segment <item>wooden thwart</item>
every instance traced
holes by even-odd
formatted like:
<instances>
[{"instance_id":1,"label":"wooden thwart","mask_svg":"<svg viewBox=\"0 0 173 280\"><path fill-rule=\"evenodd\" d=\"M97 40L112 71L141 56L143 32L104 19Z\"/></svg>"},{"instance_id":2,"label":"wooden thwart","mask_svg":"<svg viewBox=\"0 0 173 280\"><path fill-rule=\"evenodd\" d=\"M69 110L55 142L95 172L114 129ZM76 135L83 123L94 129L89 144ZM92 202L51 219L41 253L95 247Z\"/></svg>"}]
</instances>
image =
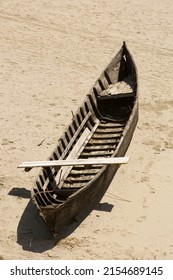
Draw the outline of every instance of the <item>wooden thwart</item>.
<instances>
[{"instance_id":1,"label":"wooden thwart","mask_svg":"<svg viewBox=\"0 0 173 280\"><path fill-rule=\"evenodd\" d=\"M17 167L20 168L26 168L45 167L55 167L68 166L87 165L108 165L125 164L129 161L129 157L117 157L113 158L101 158L83 159L74 159L64 160L46 161L37 161L27 162L23 162Z\"/></svg>"}]
</instances>

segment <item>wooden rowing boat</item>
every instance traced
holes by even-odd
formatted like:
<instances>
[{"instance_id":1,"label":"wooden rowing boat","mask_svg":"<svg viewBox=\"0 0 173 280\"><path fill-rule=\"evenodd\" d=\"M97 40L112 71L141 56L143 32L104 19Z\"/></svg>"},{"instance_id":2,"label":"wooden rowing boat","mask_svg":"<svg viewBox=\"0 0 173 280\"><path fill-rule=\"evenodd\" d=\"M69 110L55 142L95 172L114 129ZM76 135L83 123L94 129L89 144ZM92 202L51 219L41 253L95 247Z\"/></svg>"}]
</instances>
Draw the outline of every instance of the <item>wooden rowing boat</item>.
<instances>
[{"instance_id":1,"label":"wooden rowing boat","mask_svg":"<svg viewBox=\"0 0 173 280\"><path fill-rule=\"evenodd\" d=\"M36 166L43 166L35 182L32 191L32 200L39 210L41 216L43 217L52 233L56 233L65 225L69 224L78 213L96 201L99 201L107 189L122 161L117 157L123 157L129 145L138 120L138 109L137 94L138 90L136 66L125 42L120 50L103 72L92 88L82 104L74 116L71 123L60 138L55 149L47 161L42 163L37 162ZM22 167L31 168L35 165L30 163L19 166Z\"/></svg>"}]
</instances>

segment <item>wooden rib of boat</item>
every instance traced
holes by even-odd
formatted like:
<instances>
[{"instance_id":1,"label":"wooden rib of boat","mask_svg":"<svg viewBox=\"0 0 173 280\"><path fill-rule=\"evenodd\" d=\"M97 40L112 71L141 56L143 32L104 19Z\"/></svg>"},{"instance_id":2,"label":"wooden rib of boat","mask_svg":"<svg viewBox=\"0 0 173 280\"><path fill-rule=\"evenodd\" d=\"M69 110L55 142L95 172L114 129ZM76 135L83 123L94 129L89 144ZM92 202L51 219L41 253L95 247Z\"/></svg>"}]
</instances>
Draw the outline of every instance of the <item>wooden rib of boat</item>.
<instances>
[{"instance_id":1,"label":"wooden rib of boat","mask_svg":"<svg viewBox=\"0 0 173 280\"><path fill-rule=\"evenodd\" d=\"M129 145L138 120L138 94L137 71L134 61L127 47L125 41L122 47L101 75L74 116L71 123L60 138L55 149L48 160L50 161L78 159L81 160L123 157ZM47 166L43 167L35 181L32 191L32 199L39 210L41 216L43 217L52 233L56 233L65 225L69 224L74 217L92 203L101 199L113 178L119 166L118 164L105 164L99 161L94 164L88 165L83 164L79 165L63 166L59 167L55 166Z\"/></svg>"}]
</instances>

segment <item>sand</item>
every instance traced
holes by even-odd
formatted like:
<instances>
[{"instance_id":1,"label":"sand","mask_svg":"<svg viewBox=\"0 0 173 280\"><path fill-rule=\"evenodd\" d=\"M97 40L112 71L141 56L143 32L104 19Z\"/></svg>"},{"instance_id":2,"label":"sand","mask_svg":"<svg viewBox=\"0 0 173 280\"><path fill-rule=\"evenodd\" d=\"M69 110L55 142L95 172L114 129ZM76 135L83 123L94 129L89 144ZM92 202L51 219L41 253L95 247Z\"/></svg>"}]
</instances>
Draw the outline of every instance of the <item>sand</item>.
<instances>
[{"instance_id":1,"label":"sand","mask_svg":"<svg viewBox=\"0 0 173 280\"><path fill-rule=\"evenodd\" d=\"M115 0L83 1L31 0L11 1L0 1L0 113L0 125L1 129L0 150L0 259L160 259L173 259L173 150L173 81L172 77L173 61L173 2L169 0L153 2L133 0L121 1ZM73 223L59 241L53 239L30 201L30 192L37 170L26 173L16 167L23 161L36 160L46 160L54 148L60 135L71 120L72 115L77 109L101 72L121 46L125 39L138 67L140 96L140 118L127 154L131 158L128 164L120 168L98 207L88 214L78 226Z\"/></svg>"}]
</instances>

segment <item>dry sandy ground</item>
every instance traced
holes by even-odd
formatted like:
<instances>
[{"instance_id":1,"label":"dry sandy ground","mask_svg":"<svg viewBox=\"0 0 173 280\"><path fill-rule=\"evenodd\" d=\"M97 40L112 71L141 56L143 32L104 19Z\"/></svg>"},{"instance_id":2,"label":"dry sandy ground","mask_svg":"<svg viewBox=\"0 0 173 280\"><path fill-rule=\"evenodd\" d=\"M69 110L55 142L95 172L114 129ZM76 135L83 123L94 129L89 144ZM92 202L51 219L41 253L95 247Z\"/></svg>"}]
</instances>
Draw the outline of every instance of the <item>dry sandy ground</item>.
<instances>
[{"instance_id":1,"label":"dry sandy ground","mask_svg":"<svg viewBox=\"0 0 173 280\"><path fill-rule=\"evenodd\" d=\"M173 81L172 77L173 61L173 0L158 1L138 0L102 0L96 1L46 0L0 0L0 129L1 133L0 144L0 259L173 259L173 108ZM100 73L121 46L125 39L138 67L140 91L140 119L128 152L131 159L127 165L120 168L98 208L92 211L79 225L73 224L63 233L61 241L56 242L52 239L40 217L30 201L30 190L34 179L38 171L34 170L29 173L22 172L17 166L20 162L30 160L45 160L53 150L59 137L71 119L71 112L76 110Z\"/></svg>"}]
</instances>

